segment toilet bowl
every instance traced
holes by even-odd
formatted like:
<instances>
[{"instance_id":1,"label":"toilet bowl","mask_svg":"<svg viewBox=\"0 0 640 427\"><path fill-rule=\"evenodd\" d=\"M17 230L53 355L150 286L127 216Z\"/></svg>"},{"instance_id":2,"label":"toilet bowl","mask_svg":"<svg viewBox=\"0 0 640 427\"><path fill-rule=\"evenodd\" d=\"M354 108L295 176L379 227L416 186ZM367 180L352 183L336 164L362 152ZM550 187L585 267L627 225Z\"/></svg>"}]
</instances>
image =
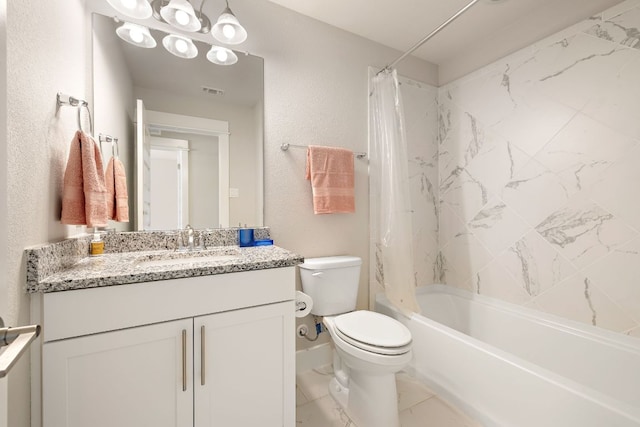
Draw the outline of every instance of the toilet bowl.
<instances>
[{"instance_id":1,"label":"toilet bowl","mask_svg":"<svg viewBox=\"0 0 640 427\"><path fill-rule=\"evenodd\" d=\"M356 300L361 260L356 257L328 257L308 259L300 267L303 291L314 300L312 314L323 317L323 322L332 339L334 346L334 376L329 385L330 394L358 427L399 427L395 374L406 366L412 358L410 331L398 321L382 314L365 310L355 311Z\"/></svg>"},{"instance_id":2,"label":"toilet bowl","mask_svg":"<svg viewBox=\"0 0 640 427\"><path fill-rule=\"evenodd\" d=\"M411 361L411 335L408 329L394 319L375 312L357 311L341 315L325 317L323 321L331 336L335 347L334 368L335 375L330 384L330 394L343 408L357 426L368 427L399 427L395 373L404 368Z\"/></svg>"}]
</instances>

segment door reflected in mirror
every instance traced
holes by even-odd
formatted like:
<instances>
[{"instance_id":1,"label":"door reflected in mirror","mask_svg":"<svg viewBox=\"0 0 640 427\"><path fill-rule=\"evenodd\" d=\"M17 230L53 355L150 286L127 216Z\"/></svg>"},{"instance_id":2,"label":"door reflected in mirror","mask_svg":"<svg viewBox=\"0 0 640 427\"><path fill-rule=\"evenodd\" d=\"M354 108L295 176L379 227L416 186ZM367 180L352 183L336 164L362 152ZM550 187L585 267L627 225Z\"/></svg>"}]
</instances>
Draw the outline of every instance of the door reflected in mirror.
<instances>
[{"instance_id":1,"label":"door reflected in mirror","mask_svg":"<svg viewBox=\"0 0 640 427\"><path fill-rule=\"evenodd\" d=\"M119 26L111 17L93 14L93 95L96 133L102 132L119 137L122 160L127 170L130 210L133 218L131 226L117 224L117 228L138 230L182 228L188 224L196 228L244 225L263 225L263 184L262 171L263 129L263 59L252 55L238 54L238 63L228 66L212 64L205 56L211 45L194 40L200 54L192 59L178 58L164 49L160 42L156 48L147 49L130 45L117 37L115 30ZM161 41L165 33L151 29L151 35ZM146 118L135 104L140 99L147 111ZM214 130L201 123L208 121L221 125ZM174 143L161 142L166 138L184 142ZM160 118L173 118L163 123Z\"/></svg>"},{"instance_id":2,"label":"door reflected in mirror","mask_svg":"<svg viewBox=\"0 0 640 427\"><path fill-rule=\"evenodd\" d=\"M143 100L137 99L136 104L136 170L141 171L136 180L137 205L144 208L137 212L137 223L143 224L143 228L148 230L185 228L188 224L194 228L211 228L212 221L222 227L229 227L229 122L148 110Z\"/></svg>"},{"instance_id":3,"label":"door reflected in mirror","mask_svg":"<svg viewBox=\"0 0 640 427\"><path fill-rule=\"evenodd\" d=\"M189 140L159 137L151 137L150 142L150 154L149 158L150 172L150 182L154 184L149 187L149 210L145 211L146 216L143 216L143 222L148 229L166 229L185 228L189 217ZM155 212L153 216L149 215L151 211Z\"/></svg>"}]
</instances>

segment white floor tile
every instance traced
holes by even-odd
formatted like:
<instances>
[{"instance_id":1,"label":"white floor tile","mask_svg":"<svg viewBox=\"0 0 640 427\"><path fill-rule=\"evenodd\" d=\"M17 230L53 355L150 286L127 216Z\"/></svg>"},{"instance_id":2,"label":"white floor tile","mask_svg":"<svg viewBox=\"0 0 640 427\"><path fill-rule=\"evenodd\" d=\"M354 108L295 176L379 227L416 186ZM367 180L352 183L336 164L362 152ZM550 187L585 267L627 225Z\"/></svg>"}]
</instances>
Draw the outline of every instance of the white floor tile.
<instances>
[{"instance_id":1,"label":"white floor tile","mask_svg":"<svg viewBox=\"0 0 640 427\"><path fill-rule=\"evenodd\" d=\"M307 371L297 374L297 387L302 394L306 397L307 401L311 401L328 395L329 391L329 383L333 375L331 365Z\"/></svg>"},{"instance_id":2,"label":"white floor tile","mask_svg":"<svg viewBox=\"0 0 640 427\"><path fill-rule=\"evenodd\" d=\"M309 401L302 391L300 389L298 385L296 385L296 406L300 406L305 404L309 402Z\"/></svg>"},{"instance_id":3,"label":"white floor tile","mask_svg":"<svg viewBox=\"0 0 640 427\"><path fill-rule=\"evenodd\" d=\"M419 381L404 372L399 372L397 376L398 402L400 414L401 427L481 427L480 424L470 419L464 414L438 398L435 394ZM297 402L296 425L302 427L367 427L355 425L328 393L328 383L333 375L331 365L298 374L297 379Z\"/></svg>"},{"instance_id":4,"label":"white floor tile","mask_svg":"<svg viewBox=\"0 0 640 427\"><path fill-rule=\"evenodd\" d=\"M480 425L467 417L438 398L433 397L401 412L400 415L401 427L480 427Z\"/></svg>"},{"instance_id":5,"label":"white floor tile","mask_svg":"<svg viewBox=\"0 0 640 427\"><path fill-rule=\"evenodd\" d=\"M403 372L401 372L396 375L396 383L398 395L398 407L399 411L409 408L435 395L420 382L416 379Z\"/></svg>"},{"instance_id":6,"label":"white floor tile","mask_svg":"<svg viewBox=\"0 0 640 427\"><path fill-rule=\"evenodd\" d=\"M331 396L328 395L301 406L297 407L296 418L296 425L303 427L356 427L341 409Z\"/></svg>"}]
</instances>

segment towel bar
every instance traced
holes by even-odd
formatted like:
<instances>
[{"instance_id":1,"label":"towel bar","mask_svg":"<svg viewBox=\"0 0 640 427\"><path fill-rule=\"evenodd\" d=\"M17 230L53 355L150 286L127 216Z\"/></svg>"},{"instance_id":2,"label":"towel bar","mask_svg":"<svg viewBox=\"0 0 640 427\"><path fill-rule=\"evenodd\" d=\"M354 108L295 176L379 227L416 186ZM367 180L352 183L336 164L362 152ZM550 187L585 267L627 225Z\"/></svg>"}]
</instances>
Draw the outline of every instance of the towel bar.
<instances>
[{"instance_id":1,"label":"towel bar","mask_svg":"<svg viewBox=\"0 0 640 427\"><path fill-rule=\"evenodd\" d=\"M308 146L285 143L282 143L280 147L282 151L287 151L290 147L299 148L307 148ZM367 157L367 153L365 152L354 152L354 154L357 158L362 159Z\"/></svg>"},{"instance_id":2,"label":"towel bar","mask_svg":"<svg viewBox=\"0 0 640 427\"><path fill-rule=\"evenodd\" d=\"M41 328L39 325L33 325L13 328L9 327L5 327L2 319L0 316L0 347L8 346L0 355L0 378L5 377L8 372L24 352L30 343L40 334Z\"/></svg>"}]
</instances>

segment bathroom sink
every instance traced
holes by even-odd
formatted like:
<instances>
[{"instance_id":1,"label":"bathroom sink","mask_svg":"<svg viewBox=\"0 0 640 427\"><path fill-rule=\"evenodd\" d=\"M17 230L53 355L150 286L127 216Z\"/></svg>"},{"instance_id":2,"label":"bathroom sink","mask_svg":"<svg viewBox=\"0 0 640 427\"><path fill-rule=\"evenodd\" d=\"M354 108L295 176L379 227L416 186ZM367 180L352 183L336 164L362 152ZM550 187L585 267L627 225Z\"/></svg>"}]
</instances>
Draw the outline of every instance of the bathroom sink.
<instances>
[{"instance_id":1,"label":"bathroom sink","mask_svg":"<svg viewBox=\"0 0 640 427\"><path fill-rule=\"evenodd\" d=\"M140 267L169 266L196 264L225 262L239 260L241 255L239 249L235 248L218 248L214 249L186 252L177 252L175 251L157 254L147 255L140 257L135 261L135 266Z\"/></svg>"}]
</instances>

